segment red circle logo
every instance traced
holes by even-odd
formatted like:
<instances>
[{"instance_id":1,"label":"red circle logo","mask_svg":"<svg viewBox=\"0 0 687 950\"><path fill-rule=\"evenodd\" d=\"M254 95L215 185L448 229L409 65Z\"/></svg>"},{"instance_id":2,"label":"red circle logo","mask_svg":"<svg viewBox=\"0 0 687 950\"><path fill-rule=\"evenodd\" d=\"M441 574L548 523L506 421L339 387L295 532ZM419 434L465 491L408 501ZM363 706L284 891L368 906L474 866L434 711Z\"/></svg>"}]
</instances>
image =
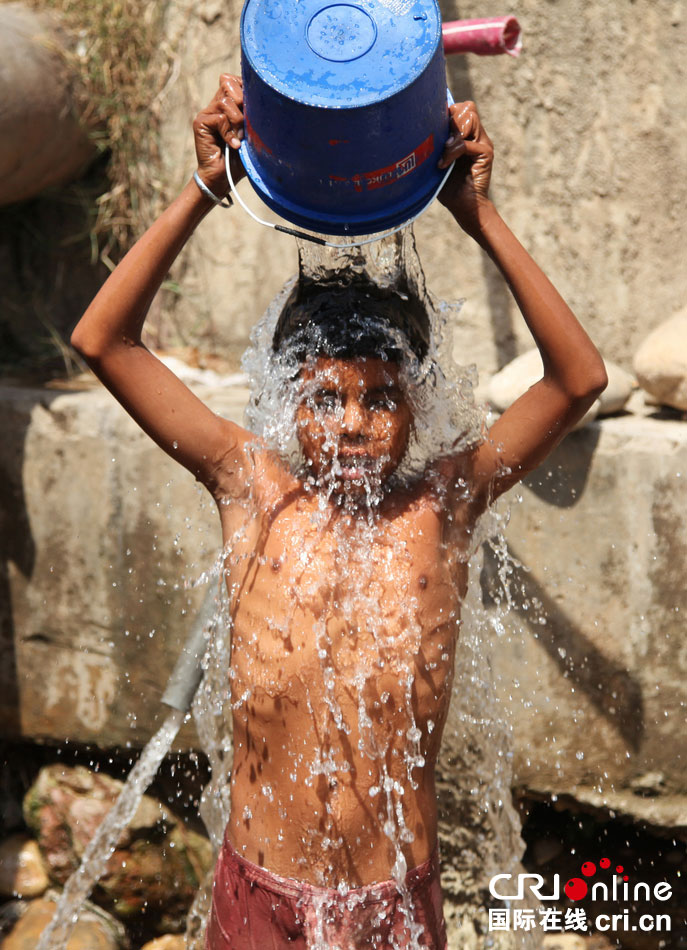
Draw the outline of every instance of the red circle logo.
<instances>
[{"instance_id":1,"label":"red circle logo","mask_svg":"<svg viewBox=\"0 0 687 950\"><path fill-rule=\"evenodd\" d=\"M590 877L594 875L596 871L596 867L594 863L589 861L587 861L582 864L581 869L582 874L586 877Z\"/></svg>"},{"instance_id":2,"label":"red circle logo","mask_svg":"<svg viewBox=\"0 0 687 950\"><path fill-rule=\"evenodd\" d=\"M578 901L583 899L586 895L588 891L588 884L580 878L572 878L565 884L564 889L566 896L573 901Z\"/></svg>"}]
</instances>

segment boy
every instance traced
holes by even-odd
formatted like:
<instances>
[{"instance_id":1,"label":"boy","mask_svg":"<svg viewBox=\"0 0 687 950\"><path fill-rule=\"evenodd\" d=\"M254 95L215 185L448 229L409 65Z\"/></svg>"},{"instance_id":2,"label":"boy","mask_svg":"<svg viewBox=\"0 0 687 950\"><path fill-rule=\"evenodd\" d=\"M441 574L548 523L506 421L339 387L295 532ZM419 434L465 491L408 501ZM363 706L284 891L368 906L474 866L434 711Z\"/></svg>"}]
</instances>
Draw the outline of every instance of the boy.
<instances>
[{"instance_id":1,"label":"boy","mask_svg":"<svg viewBox=\"0 0 687 950\"><path fill-rule=\"evenodd\" d=\"M232 619L231 675L234 747L231 813L216 872L207 948L445 948L438 870L434 769L447 712L472 528L489 503L539 464L584 413L607 383L602 359L568 307L500 218L487 195L494 151L472 102L451 107L451 133L440 165L457 163L439 198L461 227L494 259L515 297L542 355L545 376L497 420L485 438L453 450L444 448L423 472L403 482L398 475L410 443L414 419L408 388L408 348L417 368L427 348L421 327L387 299L398 320L379 315L342 314L338 322L314 307L310 321L286 310L274 335L274 349L291 354L294 423L303 465L293 470L269 444L213 414L141 344L141 331L148 307L173 261L204 215L227 190L222 148L230 144L235 180L243 174L236 152L243 134L241 80L223 75L215 98L193 123L200 180L189 184L112 273L75 330L71 341L121 403L158 444L206 485L218 503L226 548Z\"/></svg>"}]
</instances>

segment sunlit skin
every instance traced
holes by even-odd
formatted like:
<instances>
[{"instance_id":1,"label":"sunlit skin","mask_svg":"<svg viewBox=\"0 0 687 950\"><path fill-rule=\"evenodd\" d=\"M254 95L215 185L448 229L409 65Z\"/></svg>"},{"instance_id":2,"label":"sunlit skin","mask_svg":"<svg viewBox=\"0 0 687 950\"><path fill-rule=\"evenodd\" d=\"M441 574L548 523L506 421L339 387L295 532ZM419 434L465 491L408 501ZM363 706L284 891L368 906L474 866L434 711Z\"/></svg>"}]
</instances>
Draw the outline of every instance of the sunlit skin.
<instances>
[{"instance_id":1,"label":"sunlit skin","mask_svg":"<svg viewBox=\"0 0 687 950\"><path fill-rule=\"evenodd\" d=\"M363 670L365 707L375 726L375 742L392 778L404 786L403 813L413 839L401 845L409 869L427 860L436 845L436 804L434 768L447 712L467 565L469 505L458 501L453 512L438 496L451 493L449 473L389 491L389 480L405 457L414 419L401 385L398 365L377 358L339 359L320 357L304 367L298 382L302 393L295 423L306 463L305 478L290 473L273 454L259 455L251 477L254 511L263 513L246 524L232 506L220 507L226 538L239 528L245 544L230 559L230 588L241 593L232 603L232 699L251 694L233 709L234 755L229 833L234 846L250 860L284 875L334 887L343 880L354 887L389 878L397 854L383 828L388 815L382 798L370 794L380 781L380 762L370 754L370 737L360 728L357 674ZM405 755L409 725L405 680L409 671L413 680L411 700L414 721L420 730L424 766L413 771L415 789L409 785ZM376 470L383 490L372 532L357 533L356 518L365 510L371 465ZM310 771L322 755L338 763L331 778ZM323 683L323 661L337 673L333 689L328 695ZM331 499L331 511L323 510L311 480ZM331 720L332 699L341 713L343 731ZM340 842L336 848L322 847L325 840ZM340 507L341 496L355 503Z\"/></svg>"},{"instance_id":2,"label":"sunlit skin","mask_svg":"<svg viewBox=\"0 0 687 950\"><path fill-rule=\"evenodd\" d=\"M398 364L377 358L360 358L349 360L320 357L302 371L301 380L304 396L297 412L297 433L308 471L321 487L333 486L335 491L366 496L366 480L376 477L384 485L399 465L406 451L411 431L412 415L400 382Z\"/></svg>"},{"instance_id":3,"label":"sunlit skin","mask_svg":"<svg viewBox=\"0 0 687 950\"><path fill-rule=\"evenodd\" d=\"M293 474L272 453L254 454L249 514L232 505L219 506L226 539L239 534L227 564L232 601L232 685L234 753L229 834L233 845L249 860L284 875L335 888L342 881L358 886L389 879L397 854L383 827L388 815L383 795L372 795L383 767L404 788L403 815L413 838L400 843L409 869L427 860L436 845L436 803L434 771L450 697L461 604L466 584L472 505L453 489L456 467L390 490L388 484L406 450L413 418L397 383L398 369L378 360L321 360L306 378L315 385L299 409L299 439L310 464L303 478ZM371 530L367 530L365 480L360 470L362 457L380 462L383 490ZM406 697L408 673L412 680L410 703L424 764L413 771L414 787L409 784L406 759L410 721ZM360 695L375 730L374 746L360 722ZM335 762L335 771L327 776L316 771L320 760ZM324 665L333 671L332 685L325 689ZM340 713L339 725L331 713L332 701ZM313 475L322 491L312 491ZM330 499L323 510L322 493Z\"/></svg>"},{"instance_id":4,"label":"sunlit skin","mask_svg":"<svg viewBox=\"0 0 687 950\"><path fill-rule=\"evenodd\" d=\"M282 875L326 885L360 885L390 879L396 852L384 831L385 809L377 787L382 766L402 788L402 814L411 834L400 844L409 868L428 860L438 839L434 770L450 699L454 656L474 525L491 502L541 463L590 407L607 382L602 359L571 310L504 222L488 194L494 149L472 101L450 106L450 135L439 166L456 164L438 198L447 210L447 240L473 239L492 260L512 294L542 356L544 375L493 424L481 442L467 451L437 460L409 486L392 477L406 452L414 421L399 384L398 367L375 358L348 360L319 359L303 370L296 429L306 462L304 471L294 472L251 433L212 412L143 345L141 333L150 303L184 245L214 205L192 179L108 278L73 333L72 343L143 430L205 485L219 506L224 542L233 546L226 563L233 621L231 671L234 752L229 839L247 859ZM245 174L236 153L243 135L242 81L225 74L215 97L193 122L199 176L217 197L228 192L222 149L229 144L235 182ZM423 761L407 779L408 727L411 715L419 728ZM374 533L367 533L366 485L372 469L384 490L374 512ZM360 726L361 696L367 721Z\"/></svg>"}]
</instances>

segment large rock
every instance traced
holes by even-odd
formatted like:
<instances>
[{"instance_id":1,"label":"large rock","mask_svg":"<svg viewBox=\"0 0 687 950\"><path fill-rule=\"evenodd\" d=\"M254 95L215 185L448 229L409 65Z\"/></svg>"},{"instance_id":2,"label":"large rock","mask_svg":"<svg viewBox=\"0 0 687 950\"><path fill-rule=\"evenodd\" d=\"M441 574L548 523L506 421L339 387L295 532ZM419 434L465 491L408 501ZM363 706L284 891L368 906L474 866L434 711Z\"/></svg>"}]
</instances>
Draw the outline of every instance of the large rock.
<instances>
[{"instance_id":1,"label":"large rock","mask_svg":"<svg viewBox=\"0 0 687 950\"><path fill-rule=\"evenodd\" d=\"M535 348L524 353L514 359L493 376L487 385L487 396L492 406L502 413L543 376L543 365L539 351ZM597 417L599 409L599 403L597 399L576 425L578 429Z\"/></svg>"},{"instance_id":2,"label":"large rock","mask_svg":"<svg viewBox=\"0 0 687 950\"><path fill-rule=\"evenodd\" d=\"M78 177L97 152L93 143L75 118L75 106L72 95L73 78L67 69L66 38L54 19L31 10L19 3L0 4L0 99L3 105L0 115L0 206L32 198L48 187L71 181Z\"/></svg>"},{"instance_id":3,"label":"large rock","mask_svg":"<svg viewBox=\"0 0 687 950\"><path fill-rule=\"evenodd\" d=\"M600 395L598 399L599 407L599 416L613 415L625 409L633 393L637 388L637 383L634 376L612 361L604 360L608 381L606 388Z\"/></svg>"},{"instance_id":4,"label":"large rock","mask_svg":"<svg viewBox=\"0 0 687 950\"><path fill-rule=\"evenodd\" d=\"M25 835L17 834L0 843L0 897L17 897L26 899L38 897L45 892L49 885L49 881L37 843Z\"/></svg>"},{"instance_id":5,"label":"large rock","mask_svg":"<svg viewBox=\"0 0 687 950\"><path fill-rule=\"evenodd\" d=\"M167 934L145 944L140 950L186 950L186 941L184 936L180 935Z\"/></svg>"},{"instance_id":6,"label":"large rock","mask_svg":"<svg viewBox=\"0 0 687 950\"><path fill-rule=\"evenodd\" d=\"M634 358L634 369L641 386L659 403L681 410L687 410L687 308L659 325L641 344Z\"/></svg>"},{"instance_id":7,"label":"large rock","mask_svg":"<svg viewBox=\"0 0 687 950\"><path fill-rule=\"evenodd\" d=\"M506 619L494 656L500 701L509 712L514 732L514 778L517 785L547 794L568 795L592 806L673 828L687 828L687 749L684 627L687 599L684 577L687 560L687 424L627 415L604 420L570 435L512 496L520 495L523 502L511 505L508 539L514 609ZM489 581L499 587L493 562Z\"/></svg>"},{"instance_id":8,"label":"large rock","mask_svg":"<svg viewBox=\"0 0 687 950\"><path fill-rule=\"evenodd\" d=\"M106 912L87 902L79 914L79 918L67 943L66 950L129 950L130 945L123 927ZM32 901L16 924L2 942L2 950L35 950L40 936L51 920L55 912L56 904L56 897Z\"/></svg>"},{"instance_id":9,"label":"large rock","mask_svg":"<svg viewBox=\"0 0 687 950\"><path fill-rule=\"evenodd\" d=\"M213 567L222 545L215 505L189 474L167 457L137 427L102 388L74 393L8 387L0 390L0 640L0 733L58 741L65 739L108 747L142 746L168 713L159 700L208 587L193 588L193 582ZM240 421L246 396L242 388L232 388L208 395L214 409ZM181 746L197 742L190 727L178 738Z\"/></svg>"},{"instance_id":10,"label":"large rock","mask_svg":"<svg viewBox=\"0 0 687 950\"><path fill-rule=\"evenodd\" d=\"M542 377L543 365L538 349L534 348L522 354L513 360L491 378L486 388L487 398L498 411L502 412ZM597 415L610 415L621 411L627 403L636 385L632 376L616 364L604 360L608 377L608 386L576 426L578 428L593 420Z\"/></svg>"},{"instance_id":11,"label":"large rock","mask_svg":"<svg viewBox=\"0 0 687 950\"><path fill-rule=\"evenodd\" d=\"M94 900L122 920L135 920L142 916L159 918L163 930L180 929L199 884L213 863L212 850L208 840L187 828L156 800L146 794L128 828L124 829L94 893ZM78 866L86 846L122 789L122 783L101 773L95 773L83 767L68 768L56 765L43 768L26 796L24 806L26 820L36 836L53 881L62 885Z\"/></svg>"}]
</instances>

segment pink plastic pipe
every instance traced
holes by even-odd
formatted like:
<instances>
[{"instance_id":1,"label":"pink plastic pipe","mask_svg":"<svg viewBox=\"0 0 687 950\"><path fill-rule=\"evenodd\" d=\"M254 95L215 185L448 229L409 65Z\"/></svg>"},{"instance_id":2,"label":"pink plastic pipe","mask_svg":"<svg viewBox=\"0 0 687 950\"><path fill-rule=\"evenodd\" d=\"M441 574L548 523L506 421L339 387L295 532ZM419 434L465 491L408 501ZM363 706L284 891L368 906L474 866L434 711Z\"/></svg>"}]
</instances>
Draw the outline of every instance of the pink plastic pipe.
<instances>
[{"instance_id":1,"label":"pink plastic pipe","mask_svg":"<svg viewBox=\"0 0 687 950\"><path fill-rule=\"evenodd\" d=\"M513 56L518 56L522 46L520 25L514 16L451 21L443 24L442 29L444 53L448 54L463 53L474 53L478 55L496 55L506 53Z\"/></svg>"}]
</instances>

